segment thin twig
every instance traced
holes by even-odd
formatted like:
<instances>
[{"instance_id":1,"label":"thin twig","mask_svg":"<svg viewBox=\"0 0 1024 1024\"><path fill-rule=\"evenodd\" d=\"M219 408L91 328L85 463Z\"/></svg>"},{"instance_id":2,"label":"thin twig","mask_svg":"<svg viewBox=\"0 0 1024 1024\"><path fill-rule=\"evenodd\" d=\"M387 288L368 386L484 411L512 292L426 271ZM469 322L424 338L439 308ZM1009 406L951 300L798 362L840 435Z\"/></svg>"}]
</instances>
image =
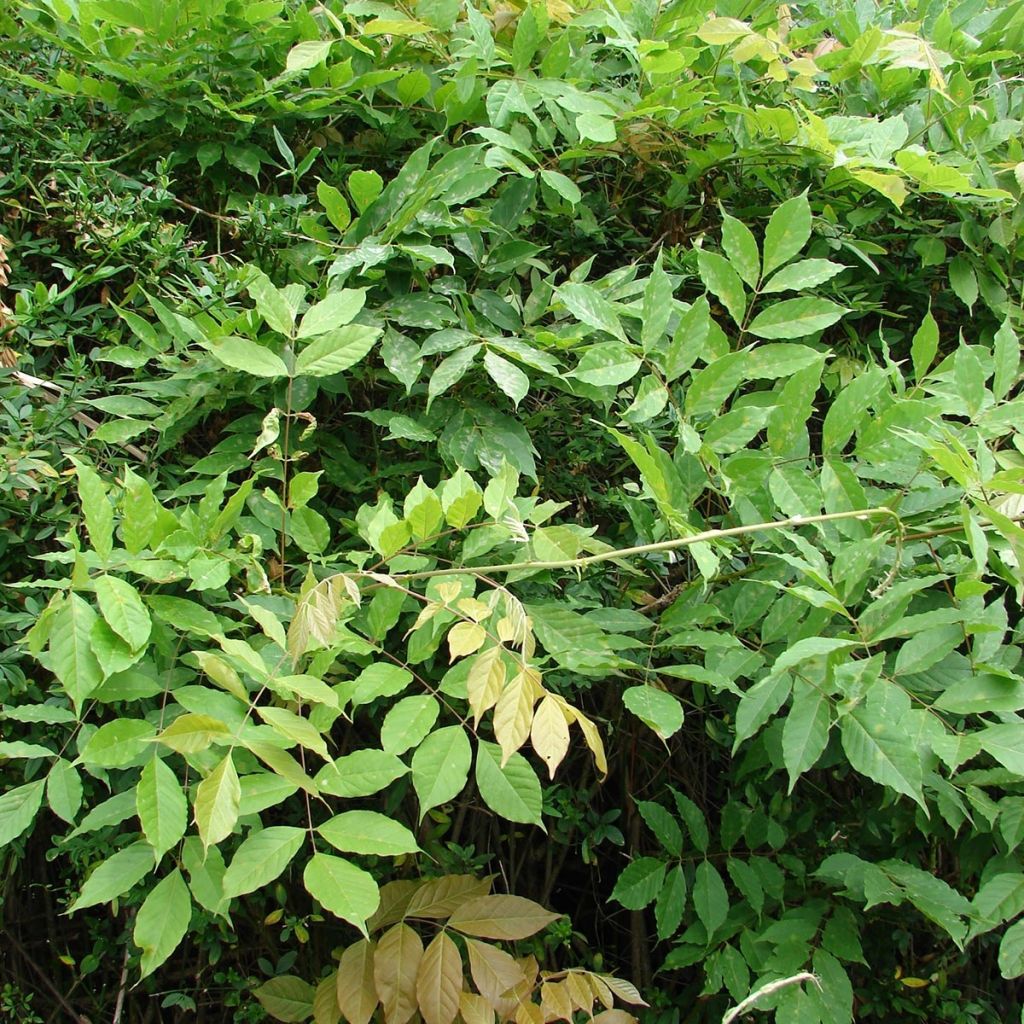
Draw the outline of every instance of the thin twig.
<instances>
[{"instance_id":1,"label":"thin twig","mask_svg":"<svg viewBox=\"0 0 1024 1024\"><path fill-rule=\"evenodd\" d=\"M11 376L26 389L40 389L44 398L51 403L58 401L60 397L64 395L64 389L54 383L17 370L13 370ZM101 424L83 412L77 411L72 413L72 418L83 425L91 431L95 431ZM120 444L114 441L115 446L120 447L134 458L143 463L147 461L147 454L136 446L129 443Z\"/></svg>"},{"instance_id":2,"label":"thin twig","mask_svg":"<svg viewBox=\"0 0 1024 1024\"><path fill-rule=\"evenodd\" d=\"M854 519L862 520L887 516L900 525L899 515L890 508L880 506L871 508L810 516L795 516L785 519L705 531L672 540L612 550L578 558L548 561L531 561L480 566L460 566L443 569L394 574L394 578L405 580L434 578L459 573L470 573L481 575L503 572L566 569L578 569L592 564L646 554L672 551L699 543L707 542L759 532ZM350 575L374 575L366 573L354 573Z\"/></svg>"},{"instance_id":3,"label":"thin twig","mask_svg":"<svg viewBox=\"0 0 1024 1024\"><path fill-rule=\"evenodd\" d=\"M89 1024L88 1018L78 1013L57 988L43 970L32 958L19 940L13 935L12 930L8 928L5 937L16 948L23 959L35 972L43 983L63 1007L75 1024Z\"/></svg>"},{"instance_id":4,"label":"thin twig","mask_svg":"<svg viewBox=\"0 0 1024 1024\"><path fill-rule=\"evenodd\" d=\"M750 1007L762 997L773 993L794 984L811 981L820 989L821 985L816 976L809 972L801 972L793 976L772 981L753 992L734 1008L726 1013L722 1020L722 1024L731 1024L745 1010Z\"/></svg>"}]
</instances>

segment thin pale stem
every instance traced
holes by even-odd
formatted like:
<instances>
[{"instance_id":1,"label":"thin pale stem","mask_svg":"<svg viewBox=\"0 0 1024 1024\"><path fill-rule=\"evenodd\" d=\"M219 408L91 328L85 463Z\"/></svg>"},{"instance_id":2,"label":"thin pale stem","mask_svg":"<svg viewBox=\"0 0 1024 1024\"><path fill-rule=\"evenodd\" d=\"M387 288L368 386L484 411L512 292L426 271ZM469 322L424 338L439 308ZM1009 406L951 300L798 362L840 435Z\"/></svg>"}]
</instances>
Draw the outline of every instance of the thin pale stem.
<instances>
[{"instance_id":1,"label":"thin pale stem","mask_svg":"<svg viewBox=\"0 0 1024 1024\"><path fill-rule=\"evenodd\" d=\"M405 580L434 578L459 573L470 573L478 575L526 570L533 571L582 568L593 564L635 556L676 550L704 542L712 542L726 538L820 523L888 517L900 525L899 515L890 508L881 506L851 511L805 516L794 516L789 518L721 529L708 530L671 540L607 551L574 559L547 561L529 561L480 566L455 566L443 569L394 574L393 578Z\"/></svg>"}]
</instances>

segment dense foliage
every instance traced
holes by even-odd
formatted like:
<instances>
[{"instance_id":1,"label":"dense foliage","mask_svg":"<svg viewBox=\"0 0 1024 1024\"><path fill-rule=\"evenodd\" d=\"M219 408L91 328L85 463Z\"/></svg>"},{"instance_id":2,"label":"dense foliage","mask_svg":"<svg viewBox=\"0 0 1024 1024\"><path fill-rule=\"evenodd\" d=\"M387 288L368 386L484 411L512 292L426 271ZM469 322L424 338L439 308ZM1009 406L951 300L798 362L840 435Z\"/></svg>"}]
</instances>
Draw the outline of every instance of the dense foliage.
<instances>
[{"instance_id":1,"label":"dense foliage","mask_svg":"<svg viewBox=\"0 0 1024 1024\"><path fill-rule=\"evenodd\" d=\"M798 8L724 0L390 4L374 0L14 0L0 14L0 504L0 723L0 1021L298 1021L406 1024L578 1021L715 1022L740 1013L785 1024L1016 1021L1024 995L1024 627L1024 413L1019 340L1024 292L1024 2L814 0Z\"/></svg>"}]
</instances>

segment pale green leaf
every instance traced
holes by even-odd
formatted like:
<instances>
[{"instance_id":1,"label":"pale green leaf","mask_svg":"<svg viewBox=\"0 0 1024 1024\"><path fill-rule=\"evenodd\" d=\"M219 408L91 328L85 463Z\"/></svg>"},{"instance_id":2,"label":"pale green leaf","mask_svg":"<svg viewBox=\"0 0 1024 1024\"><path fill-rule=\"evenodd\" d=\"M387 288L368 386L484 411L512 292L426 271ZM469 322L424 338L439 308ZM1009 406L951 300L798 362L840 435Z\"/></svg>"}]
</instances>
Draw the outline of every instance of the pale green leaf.
<instances>
[{"instance_id":1,"label":"pale green leaf","mask_svg":"<svg viewBox=\"0 0 1024 1024\"><path fill-rule=\"evenodd\" d=\"M801 338L821 331L839 321L850 310L828 300L817 298L799 298L781 301L761 311L748 326L749 333L767 340Z\"/></svg>"},{"instance_id":2,"label":"pale green leaf","mask_svg":"<svg viewBox=\"0 0 1024 1024\"><path fill-rule=\"evenodd\" d=\"M306 830L292 826L273 826L253 831L238 848L225 872L223 880L223 892L226 897L237 897L260 889L277 879L292 860L301 847L307 835Z\"/></svg>"},{"instance_id":3,"label":"pale green leaf","mask_svg":"<svg viewBox=\"0 0 1024 1024\"><path fill-rule=\"evenodd\" d=\"M143 832L159 858L176 844L183 836L187 825L187 800L174 772L163 759L155 758L148 762L143 769L136 790L137 811Z\"/></svg>"},{"instance_id":4,"label":"pale green leaf","mask_svg":"<svg viewBox=\"0 0 1024 1024\"><path fill-rule=\"evenodd\" d=\"M475 776L480 795L486 805L501 817L509 821L541 825L542 795L540 781L528 761L518 753L512 753L503 767L501 747L481 739L478 743Z\"/></svg>"},{"instance_id":5,"label":"pale green leaf","mask_svg":"<svg viewBox=\"0 0 1024 1024\"><path fill-rule=\"evenodd\" d=\"M366 356L381 333L379 329L356 324L350 324L321 335L300 352L296 362L296 375L307 375L317 377L329 376L347 370Z\"/></svg>"},{"instance_id":6,"label":"pale green leaf","mask_svg":"<svg viewBox=\"0 0 1024 1024\"><path fill-rule=\"evenodd\" d=\"M764 274L767 275L794 257L803 249L810 237L811 231L811 212L806 193L792 198L784 203L773 212L766 229L764 243Z\"/></svg>"},{"instance_id":7,"label":"pale green leaf","mask_svg":"<svg viewBox=\"0 0 1024 1024\"><path fill-rule=\"evenodd\" d=\"M261 378L273 378L287 376L287 367L280 357L264 346L245 338L234 336L227 336L219 339L210 345L209 350L216 360L225 366Z\"/></svg>"},{"instance_id":8,"label":"pale green leaf","mask_svg":"<svg viewBox=\"0 0 1024 1024\"><path fill-rule=\"evenodd\" d=\"M317 831L333 846L340 851L381 856L398 856L403 854L419 852L419 847L413 834L407 827L390 817L377 812L365 810L352 810L336 815L317 827Z\"/></svg>"},{"instance_id":9,"label":"pale green leaf","mask_svg":"<svg viewBox=\"0 0 1024 1024\"><path fill-rule=\"evenodd\" d=\"M462 725L445 726L430 734L418 747L412 759L413 784L420 803L420 818L433 807L451 800L461 792L467 782L472 756L470 744Z\"/></svg>"},{"instance_id":10,"label":"pale green leaf","mask_svg":"<svg viewBox=\"0 0 1024 1024\"><path fill-rule=\"evenodd\" d=\"M93 580L99 607L104 619L114 632L124 640L133 651L138 651L148 642L152 627L150 616L137 590L126 581L118 577L103 575Z\"/></svg>"},{"instance_id":11,"label":"pale green leaf","mask_svg":"<svg viewBox=\"0 0 1024 1024\"><path fill-rule=\"evenodd\" d=\"M365 922L377 909L380 897L378 887L372 876L347 860L333 855L317 853L307 863L302 877L306 891L327 910L356 927L365 935L366 931Z\"/></svg>"},{"instance_id":12,"label":"pale green leaf","mask_svg":"<svg viewBox=\"0 0 1024 1024\"><path fill-rule=\"evenodd\" d=\"M191 918L192 904L188 888L179 870L175 869L151 890L136 915L133 937L135 943L142 951L140 966L142 979L148 976L169 958L185 936Z\"/></svg>"}]
</instances>

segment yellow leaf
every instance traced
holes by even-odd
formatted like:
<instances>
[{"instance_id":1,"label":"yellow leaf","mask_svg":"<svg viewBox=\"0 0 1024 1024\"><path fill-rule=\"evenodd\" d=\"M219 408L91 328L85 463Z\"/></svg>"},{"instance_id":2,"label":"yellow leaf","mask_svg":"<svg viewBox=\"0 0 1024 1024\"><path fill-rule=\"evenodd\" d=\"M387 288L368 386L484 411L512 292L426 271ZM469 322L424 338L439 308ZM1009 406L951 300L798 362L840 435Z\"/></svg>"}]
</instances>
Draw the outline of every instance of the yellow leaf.
<instances>
[{"instance_id":1,"label":"yellow leaf","mask_svg":"<svg viewBox=\"0 0 1024 1024\"><path fill-rule=\"evenodd\" d=\"M494 1011L491 1005L485 997L474 992L462 991L459 998L459 1011L464 1024L494 1024Z\"/></svg>"},{"instance_id":2,"label":"yellow leaf","mask_svg":"<svg viewBox=\"0 0 1024 1024\"><path fill-rule=\"evenodd\" d=\"M339 1024L341 1013L336 997L336 972L323 979L316 987L313 1003L313 1015L315 1024Z\"/></svg>"},{"instance_id":3,"label":"yellow leaf","mask_svg":"<svg viewBox=\"0 0 1024 1024\"><path fill-rule=\"evenodd\" d=\"M363 34L372 36L381 35L395 35L408 36L429 34L432 30L429 25L409 19L387 19L375 18L363 25Z\"/></svg>"},{"instance_id":4,"label":"yellow leaf","mask_svg":"<svg viewBox=\"0 0 1024 1024\"><path fill-rule=\"evenodd\" d=\"M475 622L481 622L488 618L492 613L493 609L485 603L474 597L467 597L459 600L456 605L459 610Z\"/></svg>"},{"instance_id":5,"label":"yellow leaf","mask_svg":"<svg viewBox=\"0 0 1024 1024\"><path fill-rule=\"evenodd\" d=\"M509 643L513 642L515 635L515 631L512 620L506 615L499 620L497 626L497 633L498 637L502 643Z\"/></svg>"},{"instance_id":6,"label":"yellow leaf","mask_svg":"<svg viewBox=\"0 0 1024 1024\"><path fill-rule=\"evenodd\" d=\"M696 33L701 40L712 45L724 45L744 37L751 33L751 27L746 23L735 18L722 17L709 19Z\"/></svg>"},{"instance_id":7,"label":"yellow leaf","mask_svg":"<svg viewBox=\"0 0 1024 1024\"><path fill-rule=\"evenodd\" d=\"M590 1014L594 1000L594 994L586 979L584 972L576 971L569 971L565 978L566 989L574 1007Z\"/></svg>"},{"instance_id":8,"label":"yellow leaf","mask_svg":"<svg viewBox=\"0 0 1024 1024\"><path fill-rule=\"evenodd\" d=\"M348 1024L368 1024L379 1002L373 976L374 958L376 944L370 940L362 939L346 949L342 955L337 973L336 986L337 1003Z\"/></svg>"},{"instance_id":9,"label":"yellow leaf","mask_svg":"<svg viewBox=\"0 0 1024 1024\"><path fill-rule=\"evenodd\" d=\"M580 711L567 704L565 706L580 727L586 743L594 758L596 767L602 775L607 775L607 762L602 739L596 726Z\"/></svg>"},{"instance_id":10,"label":"yellow leaf","mask_svg":"<svg viewBox=\"0 0 1024 1024\"><path fill-rule=\"evenodd\" d=\"M516 1024L544 1024L544 1016L540 1007L533 1003L527 1001L518 1003L515 1012L515 1020Z\"/></svg>"},{"instance_id":11,"label":"yellow leaf","mask_svg":"<svg viewBox=\"0 0 1024 1024\"><path fill-rule=\"evenodd\" d=\"M573 1009L572 1002L564 982L544 982L541 987L541 1004L546 1020L562 1019L571 1023L573 1018Z\"/></svg>"},{"instance_id":12,"label":"yellow leaf","mask_svg":"<svg viewBox=\"0 0 1024 1024\"><path fill-rule=\"evenodd\" d=\"M504 994L525 980L522 970L513 958L507 953L487 943L466 937L465 942L469 954L471 974L476 987L492 1006L499 1002Z\"/></svg>"},{"instance_id":13,"label":"yellow leaf","mask_svg":"<svg viewBox=\"0 0 1024 1024\"><path fill-rule=\"evenodd\" d=\"M380 940L373 958L373 974L375 988L383 1010L386 1024L406 1024L417 1011L416 981L423 950L422 942L418 934L406 924L400 923L395 925L384 934Z\"/></svg>"},{"instance_id":14,"label":"yellow leaf","mask_svg":"<svg viewBox=\"0 0 1024 1024\"><path fill-rule=\"evenodd\" d=\"M600 977L588 972L587 979L597 998L609 1011L614 1005L614 998L609 988Z\"/></svg>"},{"instance_id":15,"label":"yellow leaf","mask_svg":"<svg viewBox=\"0 0 1024 1024\"><path fill-rule=\"evenodd\" d=\"M564 758L569 749L569 729L565 714L556 700L550 695L546 695L541 701L535 712L531 730L531 740L534 750L546 762L552 780L558 766Z\"/></svg>"},{"instance_id":16,"label":"yellow leaf","mask_svg":"<svg viewBox=\"0 0 1024 1024\"><path fill-rule=\"evenodd\" d=\"M533 707L536 699L534 682L528 669L518 673L505 688L498 700L493 717L493 726L495 737L502 750L502 767L506 763L509 757L523 745L530 733L533 715Z\"/></svg>"},{"instance_id":17,"label":"yellow leaf","mask_svg":"<svg viewBox=\"0 0 1024 1024\"><path fill-rule=\"evenodd\" d=\"M478 878L472 875L447 875L421 884L408 903L406 916L412 918L443 919L449 917L464 901L488 893L490 889L490 881L486 878Z\"/></svg>"},{"instance_id":18,"label":"yellow leaf","mask_svg":"<svg viewBox=\"0 0 1024 1024\"><path fill-rule=\"evenodd\" d=\"M484 627L474 622L459 622L449 631L448 640L450 655L450 661L476 652L483 644L486 638L486 631Z\"/></svg>"},{"instance_id":19,"label":"yellow leaf","mask_svg":"<svg viewBox=\"0 0 1024 1024\"><path fill-rule=\"evenodd\" d=\"M608 1009L599 1013L592 1018L591 1024L636 1024L637 1018L626 1011L619 1009Z\"/></svg>"},{"instance_id":20,"label":"yellow leaf","mask_svg":"<svg viewBox=\"0 0 1024 1024\"><path fill-rule=\"evenodd\" d=\"M559 917L539 904L526 898L510 895L485 895L463 903L450 917L449 926L461 933L476 937L511 941L524 939L537 933Z\"/></svg>"},{"instance_id":21,"label":"yellow leaf","mask_svg":"<svg viewBox=\"0 0 1024 1024\"><path fill-rule=\"evenodd\" d=\"M483 714L497 703L506 680L506 667L502 657L502 648L496 645L480 653L474 660L467 677L467 695L470 707L474 715L474 726L478 724Z\"/></svg>"},{"instance_id":22,"label":"yellow leaf","mask_svg":"<svg viewBox=\"0 0 1024 1024\"><path fill-rule=\"evenodd\" d=\"M453 940L443 932L439 932L427 947L420 961L416 981L416 994L424 1024L452 1024L459 1011L459 997L463 982L463 972L461 956Z\"/></svg>"},{"instance_id":23,"label":"yellow leaf","mask_svg":"<svg viewBox=\"0 0 1024 1024\"><path fill-rule=\"evenodd\" d=\"M909 988L915 989L927 987L931 982L927 979L907 976L900 979L901 984Z\"/></svg>"}]
</instances>

